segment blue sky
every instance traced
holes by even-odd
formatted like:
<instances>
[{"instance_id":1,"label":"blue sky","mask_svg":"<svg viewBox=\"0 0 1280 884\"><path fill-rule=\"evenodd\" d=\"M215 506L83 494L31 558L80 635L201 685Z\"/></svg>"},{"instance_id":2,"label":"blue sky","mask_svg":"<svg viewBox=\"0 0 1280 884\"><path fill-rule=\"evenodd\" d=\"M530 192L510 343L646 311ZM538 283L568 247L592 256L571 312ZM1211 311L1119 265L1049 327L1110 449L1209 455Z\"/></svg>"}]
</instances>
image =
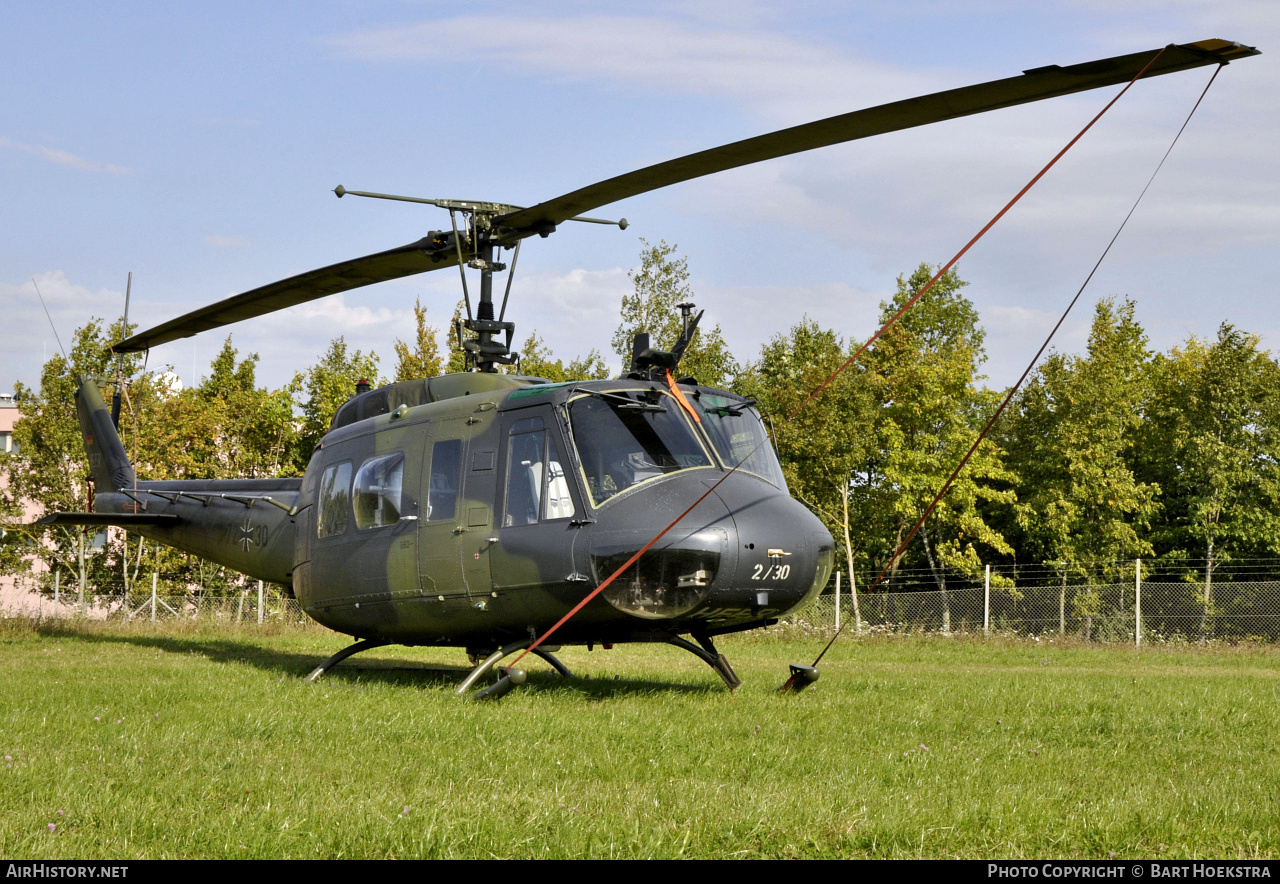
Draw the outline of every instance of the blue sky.
<instances>
[{"instance_id":1,"label":"blue sky","mask_svg":"<svg viewBox=\"0 0 1280 884\"><path fill-rule=\"evenodd\" d=\"M6 199L0 221L0 386L37 383L40 363L57 348L31 284L37 280L64 340L90 316L119 315L128 271L134 272L132 317L145 328L214 300L302 271L412 241L448 223L447 212L426 207L333 196L333 187L529 205L651 162L861 107L1061 64L1215 37L1256 45L1265 53L1226 68L1086 297L1133 296L1154 348L1162 350L1231 321L1279 348L1280 143L1280 4L1268 2L1112 2L684 3L469 3L363 2L6 4L0 99L0 177ZM688 259L697 301L743 359L807 314L847 337L866 337L898 274L948 259L1113 93L1105 90L785 158L666 189L592 212L630 220L629 230L572 224L522 250L511 307L519 341L534 328L561 358L607 347L642 237L676 243ZM1105 245L1203 86L1208 69L1141 82L959 266L986 329L992 384L1011 383ZM261 354L260 381L277 386L316 360L333 336L391 359L394 339L410 336L415 296L443 326L459 293L457 273L446 271L375 286L230 327L237 348ZM153 350L151 366L172 364L187 383L206 372L226 333L212 332ZM1056 343L1068 353L1083 348L1090 312L1085 305Z\"/></svg>"}]
</instances>

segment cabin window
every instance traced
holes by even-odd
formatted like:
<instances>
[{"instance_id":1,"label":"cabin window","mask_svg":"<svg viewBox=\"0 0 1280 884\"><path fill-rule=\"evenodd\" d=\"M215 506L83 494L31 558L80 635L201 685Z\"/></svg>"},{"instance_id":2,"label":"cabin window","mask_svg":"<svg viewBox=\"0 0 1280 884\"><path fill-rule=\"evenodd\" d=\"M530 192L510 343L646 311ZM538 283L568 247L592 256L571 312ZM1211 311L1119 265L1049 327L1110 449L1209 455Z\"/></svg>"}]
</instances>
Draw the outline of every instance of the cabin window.
<instances>
[{"instance_id":1,"label":"cabin window","mask_svg":"<svg viewBox=\"0 0 1280 884\"><path fill-rule=\"evenodd\" d=\"M529 525L539 521L572 518L576 512L563 467L563 461L555 438L544 429L542 418L528 418L518 421L512 428L508 449L505 526Z\"/></svg>"},{"instance_id":2,"label":"cabin window","mask_svg":"<svg viewBox=\"0 0 1280 884\"><path fill-rule=\"evenodd\" d=\"M427 506L427 521L451 520L456 517L461 476L462 456L462 440L455 439L435 442L433 446L430 473Z\"/></svg>"},{"instance_id":3,"label":"cabin window","mask_svg":"<svg viewBox=\"0 0 1280 884\"><path fill-rule=\"evenodd\" d=\"M357 528L362 530L395 524L400 518L404 460L404 454L398 453L366 461L357 472L353 489L353 506Z\"/></svg>"},{"instance_id":4,"label":"cabin window","mask_svg":"<svg viewBox=\"0 0 1280 884\"><path fill-rule=\"evenodd\" d=\"M328 467L322 475L317 504L317 535L321 538L343 534L347 529L349 518L349 498L352 468L352 464L348 461Z\"/></svg>"},{"instance_id":5,"label":"cabin window","mask_svg":"<svg viewBox=\"0 0 1280 884\"><path fill-rule=\"evenodd\" d=\"M684 469L713 466L712 461L695 434L680 405L668 395L655 390L597 393L577 399L570 406L571 426L587 484L595 504L599 505L614 495L642 482Z\"/></svg>"}]
</instances>

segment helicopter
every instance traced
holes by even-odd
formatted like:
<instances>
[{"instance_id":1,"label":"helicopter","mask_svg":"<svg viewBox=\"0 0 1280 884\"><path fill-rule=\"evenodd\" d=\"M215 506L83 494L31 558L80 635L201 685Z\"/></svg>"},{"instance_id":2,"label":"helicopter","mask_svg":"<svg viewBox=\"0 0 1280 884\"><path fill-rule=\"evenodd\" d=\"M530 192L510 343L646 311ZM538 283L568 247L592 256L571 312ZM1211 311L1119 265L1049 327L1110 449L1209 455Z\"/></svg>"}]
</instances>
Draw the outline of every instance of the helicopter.
<instances>
[{"instance_id":1,"label":"helicopter","mask_svg":"<svg viewBox=\"0 0 1280 884\"><path fill-rule=\"evenodd\" d=\"M464 695L497 666L503 678L474 696L500 695L525 676L498 666L512 652L533 652L566 677L571 672L553 655L558 646L650 642L669 643L699 656L733 691L741 682L714 642L717 637L773 624L823 590L834 565L834 541L820 520L790 494L761 410L753 400L679 376L679 365L702 317L684 304L684 330L669 352L636 335L630 367L617 379L556 383L499 370L520 363L506 309L522 240L548 236L566 221L628 225L582 214L625 198L740 166L916 126L1255 55L1257 49L1222 40L1206 40L1068 66L1041 66L1016 76L868 108L705 150L611 178L527 208L496 202L420 198L335 188L335 194L408 201L446 209L452 224L406 245L314 270L228 298L122 340L112 350L133 353L342 291L434 270L458 267L467 311L455 329L471 371L357 390L337 411L302 478L163 481L138 480L118 435L119 406L109 410L94 379L80 378L75 399L95 493L91 512L50 514L44 524L115 525L287 589L312 619L356 640L308 674L311 681L354 654L387 644L464 647L475 666L456 689ZM494 275L508 269L502 252L510 252L510 269L500 310L494 311ZM466 269L480 274L474 313Z\"/></svg>"}]
</instances>

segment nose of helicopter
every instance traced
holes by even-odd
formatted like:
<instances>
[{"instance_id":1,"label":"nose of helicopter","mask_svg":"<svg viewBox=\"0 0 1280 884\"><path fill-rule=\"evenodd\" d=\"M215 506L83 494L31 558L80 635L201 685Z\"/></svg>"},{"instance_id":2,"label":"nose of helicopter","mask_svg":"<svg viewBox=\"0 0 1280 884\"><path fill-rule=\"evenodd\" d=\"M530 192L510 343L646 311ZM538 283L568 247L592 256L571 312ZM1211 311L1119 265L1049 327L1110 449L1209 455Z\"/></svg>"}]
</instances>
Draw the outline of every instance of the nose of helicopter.
<instances>
[{"instance_id":1,"label":"nose of helicopter","mask_svg":"<svg viewBox=\"0 0 1280 884\"><path fill-rule=\"evenodd\" d=\"M733 474L715 490L732 516L737 536L737 561L732 581L717 589L710 599L713 607L718 603L726 607L749 607L754 616L765 618L780 616L808 602L825 586L833 567L834 543L830 533L818 518L788 494L751 475Z\"/></svg>"},{"instance_id":2,"label":"nose of helicopter","mask_svg":"<svg viewBox=\"0 0 1280 884\"><path fill-rule=\"evenodd\" d=\"M615 608L641 619L666 620L687 615L699 619L734 622L774 618L807 601L823 587L830 573L834 546L829 532L806 508L776 487L750 474L732 474L711 490L721 476L703 476L669 476L647 492L614 501L601 510L591 533L590 557L596 583L603 583L699 497L707 495L663 537L612 582L601 595Z\"/></svg>"}]
</instances>

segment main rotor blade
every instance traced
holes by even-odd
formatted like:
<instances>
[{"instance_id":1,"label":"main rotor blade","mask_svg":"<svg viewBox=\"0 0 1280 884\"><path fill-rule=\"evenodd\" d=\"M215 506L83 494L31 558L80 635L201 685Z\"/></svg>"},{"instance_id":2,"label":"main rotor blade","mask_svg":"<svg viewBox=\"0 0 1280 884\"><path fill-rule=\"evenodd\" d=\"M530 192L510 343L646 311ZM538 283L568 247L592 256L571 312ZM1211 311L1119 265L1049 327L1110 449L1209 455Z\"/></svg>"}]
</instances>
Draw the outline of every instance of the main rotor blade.
<instances>
[{"instance_id":1,"label":"main rotor blade","mask_svg":"<svg viewBox=\"0 0 1280 884\"><path fill-rule=\"evenodd\" d=\"M1063 67L1055 65L1028 70L1020 76L945 91L860 110L698 152L605 180L497 219L503 227L545 233L571 217L629 197L718 172L834 144L1130 81L1161 50L1153 50ZM1144 78L1261 54L1256 49L1228 41L1214 39L1167 47Z\"/></svg>"},{"instance_id":2,"label":"main rotor blade","mask_svg":"<svg viewBox=\"0 0 1280 884\"><path fill-rule=\"evenodd\" d=\"M257 288L202 308L121 341L112 348L115 352L142 351L158 345L333 294L376 283L457 265L456 252L452 246L441 246L427 237L413 243L386 251L349 260Z\"/></svg>"},{"instance_id":3,"label":"main rotor blade","mask_svg":"<svg viewBox=\"0 0 1280 884\"><path fill-rule=\"evenodd\" d=\"M1160 50L1154 50L1064 67L1051 66L1025 71L1021 76L950 90L861 110L702 151L599 182L527 209L518 210L494 219L510 239L551 232L559 223L609 203L680 182L753 163L880 134L1130 81ZM116 352L138 351L333 294L384 281L457 265L454 246L426 238L415 243L333 265L239 294L126 339L113 347ZM1217 39L1167 47L1144 76L1155 76L1260 54L1255 48Z\"/></svg>"}]
</instances>

